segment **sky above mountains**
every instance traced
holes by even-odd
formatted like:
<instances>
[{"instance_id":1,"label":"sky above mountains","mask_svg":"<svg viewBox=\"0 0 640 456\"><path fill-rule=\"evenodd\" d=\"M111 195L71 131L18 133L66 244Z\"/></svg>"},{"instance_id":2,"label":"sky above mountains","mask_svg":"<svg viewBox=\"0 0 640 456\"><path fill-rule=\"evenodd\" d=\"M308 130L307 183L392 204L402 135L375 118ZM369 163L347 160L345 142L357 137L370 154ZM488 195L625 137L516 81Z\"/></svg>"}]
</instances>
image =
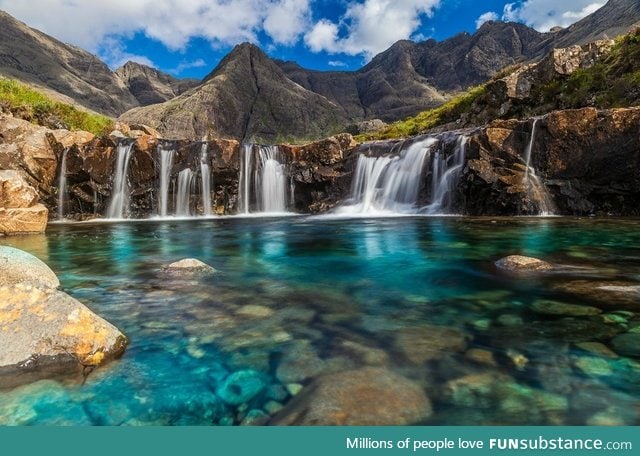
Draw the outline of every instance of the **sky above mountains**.
<instances>
[{"instance_id":1,"label":"sky above mountains","mask_svg":"<svg viewBox=\"0 0 640 456\"><path fill-rule=\"evenodd\" d=\"M305 67L322 70L355 70L400 39L424 40L430 38L442 40L464 31L472 33L487 20L498 20L522 22L540 31L546 31L555 26L567 26L598 9L606 0L368 0L111 0L107 1L67 0L0 0L0 8L27 24L60 40L80 47L97 55L114 69L129 60L138 61L179 77L201 78L210 72L234 45L247 41L257 44L274 58L296 61Z\"/></svg>"}]
</instances>

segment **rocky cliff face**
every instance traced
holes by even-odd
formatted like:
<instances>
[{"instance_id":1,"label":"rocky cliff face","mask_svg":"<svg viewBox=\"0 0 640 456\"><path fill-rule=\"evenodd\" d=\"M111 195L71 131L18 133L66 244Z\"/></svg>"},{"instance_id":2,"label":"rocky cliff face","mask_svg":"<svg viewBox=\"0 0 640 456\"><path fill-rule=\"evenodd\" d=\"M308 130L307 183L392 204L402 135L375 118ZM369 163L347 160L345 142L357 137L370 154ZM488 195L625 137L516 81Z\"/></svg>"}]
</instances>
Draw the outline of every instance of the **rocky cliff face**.
<instances>
[{"instance_id":1,"label":"rocky cliff face","mask_svg":"<svg viewBox=\"0 0 640 456\"><path fill-rule=\"evenodd\" d=\"M141 106L145 106L170 100L192 88L197 86L200 82L194 79L178 79L173 77L158 70L139 63L129 61L114 72L125 85Z\"/></svg>"},{"instance_id":2,"label":"rocky cliff face","mask_svg":"<svg viewBox=\"0 0 640 456\"><path fill-rule=\"evenodd\" d=\"M233 50L203 82L199 87L165 103L131 110L120 117L123 122L148 124L161 132L164 136L196 140L208 135L243 140L274 142L295 138L320 137L336 132L347 122L341 109L324 97L303 88L286 77L283 71L256 46L244 43Z\"/></svg>"},{"instance_id":3,"label":"rocky cliff face","mask_svg":"<svg viewBox=\"0 0 640 456\"><path fill-rule=\"evenodd\" d=\"M70 100L97 112L115 116L137 105L137 101L127 88L106 65L96 57L81 49L65 44L18 21L3 11L0 11L0 75L19 80L64 96L66 101Z\"/></svg>"}]
</instances>

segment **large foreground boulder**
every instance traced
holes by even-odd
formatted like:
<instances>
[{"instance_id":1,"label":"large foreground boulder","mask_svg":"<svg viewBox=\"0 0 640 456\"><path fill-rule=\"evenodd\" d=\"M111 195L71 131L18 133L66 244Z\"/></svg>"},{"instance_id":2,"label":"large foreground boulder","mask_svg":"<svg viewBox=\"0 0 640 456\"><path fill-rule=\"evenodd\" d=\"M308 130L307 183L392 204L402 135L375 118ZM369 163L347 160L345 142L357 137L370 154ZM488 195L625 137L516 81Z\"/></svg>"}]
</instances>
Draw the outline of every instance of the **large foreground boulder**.
<instances>
[{"instance_id":1,"label":"large foreground boulder","mask_svg":"<svg viewBox=\"0 0 640 456\"><path fill-rule=\"evenodd\" d=\"M57 277L45 264L27 253L7 247L0 247L0 254L0 360L0 388L11 387L37 379L83 371L97 366L122 354L127 346L127 338L115 327L100 317L74 298L56 289L59 284Z\"/></svg>"}]
</instances>

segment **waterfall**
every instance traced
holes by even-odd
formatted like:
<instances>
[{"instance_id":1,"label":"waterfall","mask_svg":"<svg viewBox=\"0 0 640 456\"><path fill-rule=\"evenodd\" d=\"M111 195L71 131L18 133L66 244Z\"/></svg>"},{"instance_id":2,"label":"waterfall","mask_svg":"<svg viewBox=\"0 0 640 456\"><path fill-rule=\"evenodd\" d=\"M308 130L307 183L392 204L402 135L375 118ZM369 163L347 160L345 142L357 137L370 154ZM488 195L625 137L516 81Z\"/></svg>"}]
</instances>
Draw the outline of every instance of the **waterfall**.
<instances>
[{"instance_id":1,"label":"waterfall","mask_svg":"<svg viewBox=\"0 0 640 456\"><path fill-rule=\"evenodd\" d=\"M555 211L555 206L550 195L543 183L537 175L535 169L531 165L532 150L535 142L537 127L540 118L536 117L533 121L530 140L525 151L524 159L526 168L523 178L523 184L530 198L538 203L538 215L553 215Z\"/></svg>"},{"instance_id":2,"label":"waterfall","mask_svg":"<svg viewBox=\"0 0 640 456\"><path fill-rule=\"evenodd\" d=\"M248 144L243 147L243 153L241 157L239 187L239 212L248 215L251 211L252 194L256 202L257 212L262 213L287 213L289 199L293 199L294 188L292 181L287 187L287 171L284 158L278 146L257 146ZM254 159L254 154L257 150L257 159Z\"/></svg>"},{"instance_id":3,"label":"waterfall","mask_svg":"<svg viewBox=\"0 0 640 456\"><path fill-rule=\"evenodd\" d=\"M165 145L159 145L160 161L160 178L159 201L159 215L165 218L168 214L169 191L170 179L175 151L173 147L170 148Z\"/></svg>"},{"instance_id":4,"label":"waterfall","mask_svg":"<svg viewBox=\"0 0 640 456\"><path fill-rule=\"evenodd\" d=\"M250 205L249 203L250 199L250 189L252 165L253 145L251 144L245 144L243 147L243 152L241 157L239 185L238 192L238 209L240 213L247 214L249 213Z\"/></svg>"},{"instance_id":5,"label":"waterfall","mask_svg":"<svg viewBox=\"0 0 640 456\"><path fill-rule=\"evenodd\" d=\"M69 149L65 148L62 154L60 166L59 176L58 195L58 220L64 220L64 210L66 201L67 193L67 179L66 172L67 174L66 164L67 154Z\"/></svg>"},{"instance_id":6,"label":"waterfall","mask_svg":"<svg viewBox=\"0 0 640 456\"><path fill-rule=\"evenodd\" d=\"M260 146L259 151L259 163L260 167L256 176L256 189L259 190L259 206L260 212L267 213L284 213L287 209L287 187L286 170L285 165L281 163L282 159L278 146Z\"/></svg>"},{"instance_id":7,"label":"waterfall","mask_svg":"<svg viewBox=\"0 0 640 456\"><path fill-rule=\"evenodd\" d=\"M120 219L125 217L129 210L129 193L128 172L129 164L135 142L130 140L127 141L123 140L117 145L117 160L114 179L112 185L112 194L107 213L107 218L114 219Z\"/></svg>"},{"instance_id":8,"label":"waterfall","mask_svg":"<svg viewBox=\"0 0 640 456\"><path fill-rule=\"evenodd\" d=\"M208 142L203 142L201 150L200 162L201 180L202 201L203 209L203 214L206 216L212 216L211 187L211 174L208 162Z\"/></svg>"},{"instance_id":9,"label":"waterfall","mask_svg":"<svg viewBox=\"0 0 640 456\"><path fill-rule=\"evenodd\" d=\"M191 215L190 204L191 190L193 179L193 172L188 167L178 173L178 184L176 198L176 210L175 212L177 216L182 216L186 217Z\"/></svg>"},{"instance_id":10,"label":"waterfall","mask_svg":"<svg viewBox=\"0 0 640 456\"><path fill-rule=\"evenodd\" d=\"M440 152L436 153L433 160L432 185L431 204L425 208L425 212L430 215L437 214L450 214L452 210L453 196L461 173L464 165L466 148L468 138L463 135L457 137L453 155L449 159L449 165Z\"/></svg>"},{"instance_id":11,"label":"waterfall","mask_svg":"<svg viewBox=\"0 0 640 456\"><path fill-rule=\"evenodd\" d=\"M349 203L336 211L339 213L369 214L384 213L417 213L416 204L422 181L424 165L433 145L439 141L435 138L429 137L412 144L407 148L400 151L400 155L393 157L385 156L377 157L359 156L353 181Z\"/></svg>"}]
</instances>

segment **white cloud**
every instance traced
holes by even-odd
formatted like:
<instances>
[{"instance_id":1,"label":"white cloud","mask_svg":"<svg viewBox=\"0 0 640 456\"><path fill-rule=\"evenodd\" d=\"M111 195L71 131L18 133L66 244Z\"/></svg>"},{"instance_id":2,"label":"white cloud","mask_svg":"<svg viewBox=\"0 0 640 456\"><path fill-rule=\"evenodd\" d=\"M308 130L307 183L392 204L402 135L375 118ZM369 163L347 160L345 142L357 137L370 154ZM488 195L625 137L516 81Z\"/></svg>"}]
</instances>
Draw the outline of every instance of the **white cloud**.
<instances>
[{"instance_id":1,"label":"white cloud","mask_svg":"<svg viewBox=\"0 0 640 456\"><path fill-rule=\"evenodd\" d=\"M345 62L337 60L330 60L332 61L328 61L328 65L332 67L346 67L347 65Z\"/></svg>"},{"instance_id":2,"label":"white cloud","mask_svg":"<svg viewBox=\"0 0 640 456\"><path fill-rule=\"evenodd\" d=\"M440 0L366 0L362 1L352 1L347 4L346 11L337 24L323 18L315 24L309 33L305 35L305 42L313 52L326 51L330 53L344 53L350 55L363 55L368 60L378 53L386 49L398 40L407 39L413 35L419 27L423 15L431 16L435 8L439 6Z\"/></svg>"},{"instance_id":3,"label":"white cloud","mask_svg":"<svg viewBox=\"0 0 640 456\"><path fill-rule=\"evenodd\" d=\"M232 45L244 41L257 42L258 33L264 31L276 44L294 44L309 27L310 0L108 0L91 1L47 0L0 0L0 8L22 21L65 42L71 43L93 52L98 52L109 38L131 37L136 33L142 33L161 42L171 50L183 50L191 38L200 37L210 41L214 45Z\"/></svg>"},{"instance_id":4,"label":"white cloud","mask_svg":"<svg viewBox=\"0 0 640 456\"><path fill-rule=\"evenodd\" d=\"M522 22L540 31L547 31L556 26L565 27L572 24L586 16L594 12L607 2L603 0L564 0L561 2L557 0L526 0L521 3L509 3L505 5L503 13L503 20Z\"/></svg>"},{"instance_id":5,"label":"white cloud","mask_svg":"<svg viewBox=\"0 0 640 456\"><path fill-rule=\"evenodd\" d=\"M154 63L145 56L140 55L127 52L119 41L111 37L107 37L101 45L99 52L104 62L113 69L115 69L125 64L126 62L131 61L146 65L150 67L156 67Z\"/></svg>"},{"instance_id":6,"label":"white cloud","mask_svg":"<svg viewBox=\"0 0 640 456\"><path fill-rule=\"evenodd\" d=\"M176 75L180 75L184 71L188 69L201 68L207 66L207 64L204 60L200 58L193 61L184 61L180 63L174 68L165 70L167 71L165 72Z\"/></svg>"},{"instance_id":7,"label":"white cloud","mask_svg":"<svg viewBox=\"0 0 640 456\"><path fill-rule=\"evenodd\" d=\"M475 23L476 25L476 29L478 29L485 23L489 21L495 21L499 19L499 17L497 13L491 11L483 14L479 16Z\"/></svg>"}]
</instances>

